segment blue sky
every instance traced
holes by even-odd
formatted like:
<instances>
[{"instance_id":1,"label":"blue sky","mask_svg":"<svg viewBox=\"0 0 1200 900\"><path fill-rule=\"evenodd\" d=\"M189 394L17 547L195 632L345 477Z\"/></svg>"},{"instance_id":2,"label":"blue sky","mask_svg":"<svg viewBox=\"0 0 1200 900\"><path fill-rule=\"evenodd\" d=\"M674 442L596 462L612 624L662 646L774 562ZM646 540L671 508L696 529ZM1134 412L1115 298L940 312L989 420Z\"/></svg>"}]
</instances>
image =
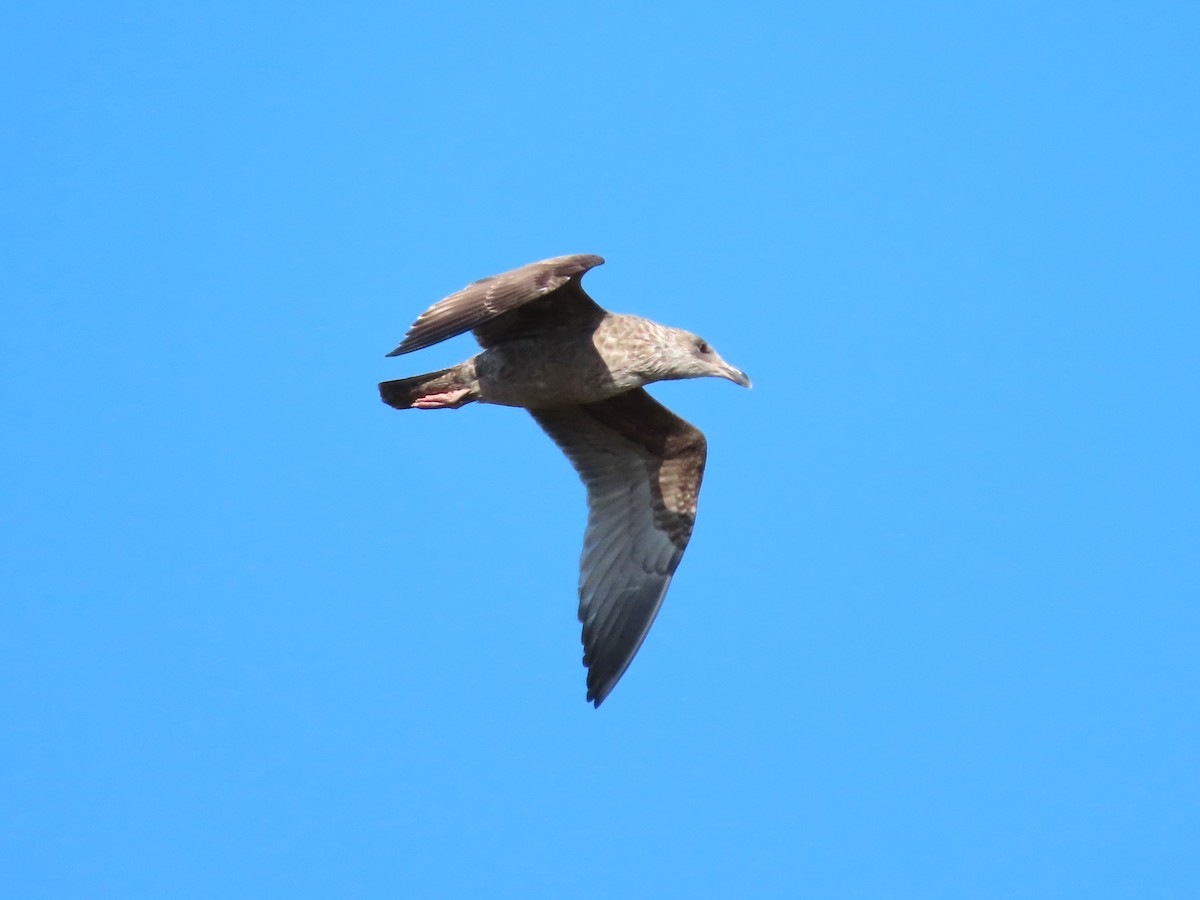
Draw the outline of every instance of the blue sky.
<instances>
[{"instance_id":1,"label":"blue sky","mask_svg":"<svg viewBox=\"0 0 1200 900\"><path fill-rule=\"evenodd\" d=\"M0 448L0 869L10 897L474 897L1179 898L1200 892L1200 478L1198 25L1194 4L473 4L66 5L6 9L0 21L2 232L0 396L6 426ZM714 380L659 385L654 394L707 433L711 450L696 532L654 631L621 684L598 712L585 703L574 592L585 499L571 468L523 412L497 408L401 414L379 404L374 383L450 364L472 352L469 338L385 360L417 312L467 281L547 256L579 251L608 258L586 281L599 303L698 332L756 381L750 393Z\"/></svg>"}]
</instances>

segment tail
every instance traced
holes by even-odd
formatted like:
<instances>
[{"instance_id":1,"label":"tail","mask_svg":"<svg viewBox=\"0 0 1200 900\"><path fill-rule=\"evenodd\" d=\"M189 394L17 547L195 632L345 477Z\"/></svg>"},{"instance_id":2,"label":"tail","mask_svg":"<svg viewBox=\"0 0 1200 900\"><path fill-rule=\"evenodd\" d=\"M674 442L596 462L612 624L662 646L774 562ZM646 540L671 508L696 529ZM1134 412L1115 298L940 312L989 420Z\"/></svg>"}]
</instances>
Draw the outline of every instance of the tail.
<instances>
[{"instance_id":1,"label":"tail","mask_svg":"<svg viewBox=\"0 0 1200 900\"><path fill-rule=\"evenodd\" d=\"M459 366L401 379L384 382L379 384L380 395L383 402L397 409L413 409L415 402L430 395L458 391L473 387L465 382ZM468 394L451 405L458 406L476 399Z\"/></svg>"}]
</instances>

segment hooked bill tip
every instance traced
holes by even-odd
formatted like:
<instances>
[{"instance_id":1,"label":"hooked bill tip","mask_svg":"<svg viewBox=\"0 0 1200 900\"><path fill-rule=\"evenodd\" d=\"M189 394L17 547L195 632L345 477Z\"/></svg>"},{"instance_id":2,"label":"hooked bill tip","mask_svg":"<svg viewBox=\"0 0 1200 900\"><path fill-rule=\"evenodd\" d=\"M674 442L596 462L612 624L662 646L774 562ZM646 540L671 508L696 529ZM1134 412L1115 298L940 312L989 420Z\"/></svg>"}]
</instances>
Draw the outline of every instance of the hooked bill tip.
<instances>
[{"instance_id":1,"label":"hooked bill tip","mask_svg":"<svg viewBox=\"0 0 1200 900\"><path fill-rule=\"evenodd\" d=\"M746 388L751 388L752 384L751 380L747 374L740 370L730 367L727 372L726 377L731 381Z\"/></svg>"}]
</instances>

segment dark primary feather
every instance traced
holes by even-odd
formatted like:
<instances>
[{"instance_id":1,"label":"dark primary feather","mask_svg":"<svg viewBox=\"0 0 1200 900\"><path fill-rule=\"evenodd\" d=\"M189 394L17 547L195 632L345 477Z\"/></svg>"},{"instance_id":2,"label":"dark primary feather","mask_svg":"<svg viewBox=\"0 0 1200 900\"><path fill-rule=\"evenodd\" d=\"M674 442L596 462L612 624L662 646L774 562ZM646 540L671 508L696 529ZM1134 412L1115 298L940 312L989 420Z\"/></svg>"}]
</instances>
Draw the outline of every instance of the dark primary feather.
<instances>
[{"instance_id":1,"label":"dark primary feather","mask_svg":"<svg viewBox=\"0 0 1200 900\"><path fill-rule=\"evenodd\" d=\"M597 403L551 409L529 410L536 420L565 453L587 487L589 515L581 561L579 618L583 625L584 662L588 667L588 700L599 706L626 670L651 627L691 535L706 456L704 434L654 400L640 388Z\"/></svg>"},{"instance_id":2,"label":"dark primary feather","mask_svg":"<svg viewBox=\"0 0 1200 900\"><path fill-rule=\"evenodd\" d=\"M531 327L536 330L555 324L559 320L602 316L604 311L589 298L580 285L581 276L591 268L603 264L604 260L597 255L581 254L555 258L533 263L505 273L482 279L443 299L420 315L409 330L401 344L386 356L396 356L423 348L473 329L481 344L486 347L527 330Z\"/></svg>"}]
</instances>

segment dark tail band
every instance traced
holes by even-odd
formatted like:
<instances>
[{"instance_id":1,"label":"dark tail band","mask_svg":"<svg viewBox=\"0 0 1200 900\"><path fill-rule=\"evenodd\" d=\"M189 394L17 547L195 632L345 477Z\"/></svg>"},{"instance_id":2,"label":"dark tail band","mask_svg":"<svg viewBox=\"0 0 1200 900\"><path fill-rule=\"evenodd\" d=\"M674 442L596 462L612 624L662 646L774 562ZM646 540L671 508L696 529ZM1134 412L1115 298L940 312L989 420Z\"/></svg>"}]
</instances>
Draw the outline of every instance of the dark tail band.
<instances>
[{"instance_id":1,"label":"dark tail band","mask_svg":"<svg viewBox=\"0 0 1200 900\"><path fill-rule=\"evenodd\" d=\"M412 409L413 402L428 394L452 390L467 386L459 383L461 379L454 375L456 367L401 379L379 383L380 396L384 403L398 409Z\"/></svg>"}]
</instances>

